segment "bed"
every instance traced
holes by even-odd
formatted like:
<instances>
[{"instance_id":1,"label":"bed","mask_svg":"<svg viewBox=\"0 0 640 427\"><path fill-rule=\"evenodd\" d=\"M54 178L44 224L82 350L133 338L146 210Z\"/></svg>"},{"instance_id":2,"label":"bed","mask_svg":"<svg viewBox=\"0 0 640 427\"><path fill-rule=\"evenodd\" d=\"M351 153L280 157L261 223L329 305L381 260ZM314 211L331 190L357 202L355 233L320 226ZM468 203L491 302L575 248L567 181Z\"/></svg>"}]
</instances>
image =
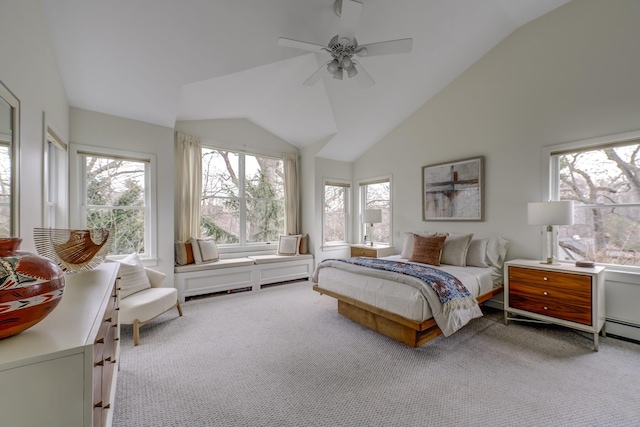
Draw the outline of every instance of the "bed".
<instances>
[{"instance_id":1,"label":"bed","mask_svg":"<svg viewBox=\"0 0 640 427\"><path fill-rule=\"evenodd\" d=\"M473 239L471 234L461 240L460 235L445 238L452 242L442 249L442 261L447 261L457 265L443 263L438 266L417 262L412 257L413 233L405 233L402 254L379 259L429 267L452 275L460 281L478 303L471 308L451 310L454 316L444 314L435 294L428 286L419 287L415 283L407 284L408 280L405 275L389 271L378 271L367 266L357 265L359 259L339 260L326 260L318 265L312 278L313 290L337 299L339 314L412 347L418 347L441 334L449 336L473 319L482 315L478 305L503 292L502 280L502 268L508 243L499 237L478 239ZM480 246L483 250L472 255L476 257L482 256L482 261L467 263L466 250L463 261L460 254L460 244L457 244L458 256L456 261L447 255L458 240L466 241L468 250L472 240L474 249Z\"/></svg>"}]
</instances>

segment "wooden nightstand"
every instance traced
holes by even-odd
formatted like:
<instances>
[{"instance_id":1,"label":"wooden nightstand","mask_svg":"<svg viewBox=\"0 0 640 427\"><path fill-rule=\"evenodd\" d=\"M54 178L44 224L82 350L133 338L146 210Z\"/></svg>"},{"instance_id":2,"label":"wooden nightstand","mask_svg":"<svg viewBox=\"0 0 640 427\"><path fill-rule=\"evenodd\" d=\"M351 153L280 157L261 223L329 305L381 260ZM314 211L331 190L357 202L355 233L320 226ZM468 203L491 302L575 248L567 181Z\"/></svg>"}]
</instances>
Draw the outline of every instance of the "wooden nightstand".
<instances>
[{"instance_id":1,"label":"wooden nightstand","mask_svg":"<svg viewBox=\"0 0 640 427\"><path fill-rule=\"evenodd\" d=\"M372 246L363 244L351 244L351 257L370 257L377 258L385 256L394 255L395 253L395 247L391 246L376 245Z\"/></svg>"},{"instance_id":2,"label":"wooden nightstand","mask_svg":"<svg viewBox=\"0 0 640 427\"><path fill-rule=\"evenodd\" d=\"M564 326L592 333L594 338L594 350L598 352L598 334L602 331L604 336L605 308L604 283L604 267L583 268L568 264L551 265L529 260L513 260L505 263L504 274L504 321L507 325L509 320L523 320L507 316L509 313L526 317L540 321Z\"/></svg>"}]
</instances>

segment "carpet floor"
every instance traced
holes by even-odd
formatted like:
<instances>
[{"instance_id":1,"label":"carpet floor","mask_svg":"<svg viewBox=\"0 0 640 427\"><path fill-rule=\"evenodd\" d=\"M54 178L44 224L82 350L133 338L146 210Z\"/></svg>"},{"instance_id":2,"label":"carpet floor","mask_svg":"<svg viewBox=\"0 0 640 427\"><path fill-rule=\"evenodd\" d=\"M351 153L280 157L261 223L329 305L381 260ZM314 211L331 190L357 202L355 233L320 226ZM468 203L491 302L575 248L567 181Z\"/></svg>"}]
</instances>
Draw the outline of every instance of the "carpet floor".
<instances>
[{"instance_id":1,"label":"carpet floor","mask_svg":"<svg viewBox=\"0 0 640 427\"><path fill-rule=\"evenodd\" d=\"M141 328L141 344L134 348L131 327L122 326L121 353L113 427L289 426L640 426L640 345L608 337L600 338L600 352L593 352L591 335L555 326L511 322L505 327L500 310L485 309L485 316L475 320L450 337L439 337L414 350L338 315L335 299L312 292L309 281L274 286L259 292L191 300L183 304L184 317L179 317L174 309Z\"/></svg>"}]
</instances>

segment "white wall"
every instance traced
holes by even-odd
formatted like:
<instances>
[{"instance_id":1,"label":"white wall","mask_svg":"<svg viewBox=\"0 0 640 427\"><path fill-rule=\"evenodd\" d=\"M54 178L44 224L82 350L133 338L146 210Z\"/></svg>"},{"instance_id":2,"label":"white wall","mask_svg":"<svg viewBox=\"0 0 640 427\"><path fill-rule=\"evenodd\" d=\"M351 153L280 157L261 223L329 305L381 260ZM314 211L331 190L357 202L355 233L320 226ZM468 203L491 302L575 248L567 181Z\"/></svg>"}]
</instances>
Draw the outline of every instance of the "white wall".
<instances>
[{"instance_id":1,"label":"white wall","mask_svg":"<svg viewBox=\"0 0 640 427\"><path fill-rule=\"evenodd\" d=\"M640 2L632 0L603 1L597 0L581 0L572 2L522 27L477 62L354 163L354 181L366 177L372 169L381 174L393 174L393 182L395 247L400 251L402 242L398 232L427 229L445 231L451 230L488 234L498 233L512 242L507 258L525 258L542 259L541 228L527 225L526 206L529 201L542 201L544 184L542 146L640 130L640 58L638 47L640 36ZM485 155L485 220L481 222L422 222L421 217L421 166L471 157ZM628 311L619 310L615 301L626 300L640 302L640 284L637 277L615 280L607 277L607 316L640 325L640 315L630 319Z\"/></svg>"},{"instance_id":2,"label":"white wall","mask_svg":"<svg viewBox=\"0 0 640 427\"><path fill-rule=\"evenodd\" d=\"M627 0L604 2L597 0L582 0L568 4L521 28L481 59L354 163L354 179L366 178L372 169L381 174L393 174L394 232L425 229L469 231L479 233L499 233L511 240L510 257L540 257L540 228L527 225L526 202L540 201L543 193L542 146L640 129L640 85L638 81L640 66L637 43L640 38L640 2ZM485 222L422 222L421 217L421 166L472 157L485 155ZM399 249L402 243L399 237L393 241Z\"/></svg>"},{"instance_id":3,"label":"white wall","mask_svg":"<svg viewBox=\"0 0 640 427\"><path fill-rule=\"evenodd\" d=\"M70 112L70 143L152 154L156 155L157 167L157 225L157 266L152 267L168 275L163 286L171 286L173 282L174 253L173 249L174 235L174 202L173 198L174 178L174 144L173 129L137 121L71 107ZM78 181L77 176L70 176L70 184L72 191L77 191ZM76 215L72 211L70 227L79 227L80 225Z\"/></svg>"},{"instance_id":4,"label":"white wall","mask_svg":"<svg viewBox=\"0 0 640 427\"><path fill-rule=\"evenodd\" d=\"M33 228L42 226L43 211L42 194L43 177L42 173L43 145L43 112L46 112L48 124L64 141L68 142L68 103L51 44L50 44L39 2L35 0L22 0L18 1L1 1L0 8L0 80L14 93L21 103L20 131L21 135L20 194L20 235L23 239L22 250L35 251L33 240Z\"/></svg>"},{"instance_id":5,"label":"white wall","mask_svg":"<svg viewBox=\"0 0 640 427\"><path fill-rule=\"evenodd\" d=\"M352 163L343 162L316 157L317 154L327 142L329 137L301 149L302 191L302 218L303 228L310 236L309 244L310 252L314 254L316 265L324 259L329 258L342 258L350 256L350 247L346 245L333 247L323 247L322 223L323 217L323 201L324 179L351 181L353 176L352 171ZM352 186L352 198L357 194ZM348 239L355 234L351 233Z\"/></svg>"}]
</instances>

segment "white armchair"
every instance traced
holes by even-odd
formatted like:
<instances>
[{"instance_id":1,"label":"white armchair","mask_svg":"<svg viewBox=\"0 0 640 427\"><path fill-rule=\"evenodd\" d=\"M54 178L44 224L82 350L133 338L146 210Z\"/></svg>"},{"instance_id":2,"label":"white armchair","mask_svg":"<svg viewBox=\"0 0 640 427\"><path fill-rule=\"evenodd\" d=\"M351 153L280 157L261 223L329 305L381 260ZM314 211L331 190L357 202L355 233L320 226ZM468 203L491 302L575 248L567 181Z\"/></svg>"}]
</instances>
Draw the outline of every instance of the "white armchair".
<instances>
[{"instance_id":1,"label":"white armchair","mask_svg":"<svg viewBox=\"0 0 640 427\"><path fill-rule=\"evenodd\" d=\"M134 345L139 345L139 328L146 323L163 313L175 307L178 309L179 317L183 315L181 307L177 298L177 292L176 288L160 287L166 276L164 273L145 268L145 272L149 280L151 287L134 293L120 299L120 308L119 319L121 324L133 325Z\"/></svg>"}]
</instances>

